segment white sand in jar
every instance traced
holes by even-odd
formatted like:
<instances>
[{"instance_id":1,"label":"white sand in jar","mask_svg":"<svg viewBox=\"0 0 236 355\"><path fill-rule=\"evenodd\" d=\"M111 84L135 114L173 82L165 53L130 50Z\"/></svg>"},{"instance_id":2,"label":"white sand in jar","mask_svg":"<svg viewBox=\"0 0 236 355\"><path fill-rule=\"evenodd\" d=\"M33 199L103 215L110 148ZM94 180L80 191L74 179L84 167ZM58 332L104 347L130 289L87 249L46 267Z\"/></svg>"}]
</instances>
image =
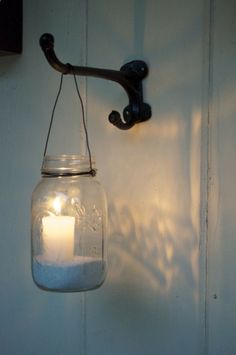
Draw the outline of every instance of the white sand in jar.
<instances>
[{"instance_id":1,"label":"white sand in jar","mask_svg":"<svg viewBox=\"0 0 236 355\"><path fill-rule=\"evenodd\" d=\"M105 262L100 258L76 256L69 262L52 263L42 255L35 257L32 264L33 271L33 276L36 284L45 289L49 289L61 291L76 291L90 289L97 287L104 281L105 273Z\"/></svg>"}]
</instances>

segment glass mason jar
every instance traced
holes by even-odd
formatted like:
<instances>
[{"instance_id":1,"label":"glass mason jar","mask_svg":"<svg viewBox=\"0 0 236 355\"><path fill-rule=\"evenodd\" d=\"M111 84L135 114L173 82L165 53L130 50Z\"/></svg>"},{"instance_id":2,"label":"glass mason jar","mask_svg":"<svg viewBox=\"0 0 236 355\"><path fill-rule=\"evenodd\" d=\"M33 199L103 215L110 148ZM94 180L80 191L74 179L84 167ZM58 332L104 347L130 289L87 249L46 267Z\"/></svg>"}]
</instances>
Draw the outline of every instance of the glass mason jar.
<instances>
[{"instance_id":1,"label":"glass mason jar","mask_svg":"<svg viewBox=\"0 0 236 355\"><path fill-rule=\"evenodd\" d=\"M60 155L58 156L45 156L42 168L42 178L33 191L31 211L32 215L31 228L32 262L32 273L35 283L41 288L46 290L66 292L81 291L97 288L104 282L107 264L106 251L106 235L107 213L106 200L104 192L96 178L89 173L90 169L89 161L85 156L71 155Z\"/></svg>"}]
</instances>

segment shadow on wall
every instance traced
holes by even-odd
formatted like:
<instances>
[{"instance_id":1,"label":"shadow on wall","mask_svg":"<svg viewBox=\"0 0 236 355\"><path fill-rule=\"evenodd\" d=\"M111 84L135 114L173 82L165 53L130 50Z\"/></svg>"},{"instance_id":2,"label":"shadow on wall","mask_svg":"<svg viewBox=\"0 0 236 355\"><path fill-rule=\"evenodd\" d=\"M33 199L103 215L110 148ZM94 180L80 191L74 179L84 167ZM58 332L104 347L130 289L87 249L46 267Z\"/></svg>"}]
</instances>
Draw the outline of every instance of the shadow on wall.
<instances>
[{"instance_id":1,"label":"shadow on wall","mask_svg":"<svg viewBox=\"0 0 236 355\"><path fill-rule=\"evenodd\" d=\"M120 185L126 183L118 176L114 175L110 178L116 188L113 192L113 201L109 206L109 219L110 225L109 236L109 282L114 286L121 283L126 287L131 288L135 299L134 293L142 288L151 288L153 293L165 297L169 295L173 297L178 297L178 290L184 289L191 302L197 304L199 291L199 227L200 181L200 146L201 118L200 113L196 112L192 116L192 122L190 130L190 146L186 168L182 161L185 146L173 149L175 146L174 141L179 142L189 129L189 125L181 126L177 119L173 120L174 124L169 126L169 139L170 147L166 144L169 120L164 126L152 128L152 132L159 132L159 138L165 142L165 147L161 149L161 153L156 152L154 166L146 161L145 170L141 170L138 161L142 155L141 149L145 144L146 139L150 139L150 135L145 136L145 129L139 136L141 148L139 154L131 154L129 165L125 167L123 160L116 159L116 171L125 171L127 176L132 176L132 170L136 165L140 175L134 178L128 188ZM159 169L160 162L165 163L165 171Z\"/></svg>"},{"instance_id":2,"label":"shadow on wall","mask_svg":"<svg viewBox=\"0 0 236 355\"><path fill-rule=\"evenodd\" d=\"M196 236L192 235L193 232L190 221L180 221L173 216L166 216L155 206L152 207L148 225L144 225L137 221L135 213L126 205L120 208L113 205L109 207L110 211L110 224L111 232L109 246L110 250L109 257L109 268L110 278L112 283L120 282L122 275L126 278L127 274L131 269L135 272L136 278L135 283L138 280L159 293L163 295L168 294L175 283L176 279L194 292L197 288L197 270L195 270L198 254L198 246L196 243Z\"/></svg>"},{"instance_id":3,"label":"shadow on wall","mask_svg":"<svg viewBox=\"0 0 236 355\"><path fill-rule=\"evenodd\" d=\"M92 127L94 134L94 149L103 173L103 184L107 192L109 202L109 219L110 225L108 247L109 266L108 279L104 286L102 301L105 305L108 321L116 321L122 333L125 321L129 328L133 327L143 335L144 324L148 325L147 339L155 328L164 321L176 328L176 323L172 317L179 317L181 323L188 322L183 334L180 329L173 329L174 334L181 333L188 342L192 339L191 326L196 325L195 318L199 302L199 261L200 189L201 111L202 69L200 64L202 60L202 37L198 28L201 14L195 12L195 6L189 6L184 22L179 4L174 7L171 27L168 21L170 13L168 3L135 1L132 38L126 39L123 27L115 20L111 32L109 23L105 22L105 26L97 27L97 31L106 31L106 37L112 48L111 55L105 59L113 65L117 60L117 53L130 53L130 48L123 48L133 43L133 52L123 60L146 56L150 69L150 75L144 85L146 101L152 105L153 116L151 120L142 125L138 125L126 133L116 131L108 124L100 125L94 118ZM108 84L98 84L104 87L94 94L95 88L89 90L94 103L89 107L92 116L106 117L113 105L120 110L124 98L117 95L114 101L114 90L108 90ZM100 143L106 129L106 142ZM126 41L121 40L124 34ZM179 303L173 302L179 298ZM153 333L154 340L157 335ZM105 36L102 32L101 39ZM99 111L94 108L99 107Z\"/></svg>"}]
</instances>

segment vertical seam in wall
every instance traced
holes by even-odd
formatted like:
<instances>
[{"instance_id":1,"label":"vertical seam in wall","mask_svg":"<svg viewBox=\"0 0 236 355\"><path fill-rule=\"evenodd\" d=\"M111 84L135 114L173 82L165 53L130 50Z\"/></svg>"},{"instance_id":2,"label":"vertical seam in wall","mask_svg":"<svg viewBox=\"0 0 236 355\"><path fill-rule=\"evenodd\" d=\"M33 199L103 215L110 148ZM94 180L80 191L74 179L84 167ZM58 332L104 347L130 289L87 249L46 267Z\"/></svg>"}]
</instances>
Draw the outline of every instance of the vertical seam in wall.
<instances>
[{"instance_id":1,"label":"vertical seam in wall","mask_svg":"<svg viewBox=\"0 0 236 355\"><path fill-rule=\"evenodd\" d=\"M83 355L87 355L87 301L86 292L84 292L83 295ZM85 49L84 47L85 53L85 66L87 66L88 62L88 0L83 0L85 1L84 5L85 9L84 8L85 16ZM88 123L88 109L87 90L87 77L85 77L85 114L86 126Z\"/></svg>"},{"instance_id":2,"label":"vertical seam in wall","mask_svg":"<svg viewBox=\"0 0 236 355\"><path fill-rule=\"evenodd\" d=\"M88 64L88 0L85 0L85 66L89 65ZM85 113L86 125L88 122L88 108L87 91L87 76L85 76Z\"/></svg>"},{"instance_id":3,"label":"vertical seam in wall","mask_svg":"<svg viewBox=\"0 0 236 355\"><path fill-rule=\"evenodd\" d=\"M214 4L215 0L210 0L209 7L209 53L208 76L209 80L208 89L208 111L207 116L208 130L207 165L207 222L206 245L206 263L205 268L206 266L205 293L206 291L205 300L205 355L209 355L209 206L210 190L211 168L211 119L212 111L213 89L213 57L214 23Z\"/></svg>"},{"instance_id":4,"label":"vertical seam in wall","mask_svg":"<svg viewBox=\"0 0 236 355\"><path fill-rule=\"evenodd\" d=\"M214 20L214 0L207 0L204 2L205 6L206 17L203 40L204 40L203 46L204 50L203 59L203 100L202 107L203 121L201 159L201 231L200 244L200 261L203 265L201 269L201 276L200 291L203 287L203 299L202 303L203 321L203 355L209 355L209 304L208 306L209 298L209 277L208 270L209 266L208 251L209 225L209 206L210 184L209 184L211 172L211 157L210 136L212 104L213 88L213 42Z\"/></svg>"},{"instance_id":5,"label":"vertical seam in wall","mask_svg":"<svg viewBox=\"0 0 236 355\"><path fill-rule=\"evenodd\" d=\"M81 40L83 43L83 50L82 61L81 65L83 66L87 66L88 58L88 2L87 0L83 0L81 8L83 9L83 34L82 32L83 37ZM88 108L87 91L87 76L83 76L83 78L80 77L81 79L83 90L83 100L85 115L85 120L87 126L88 120L88 111L87 106ZM81 134L81 154L85 156L88 152L87 151L86 136L84 131L84 127L82 119L81 120L80 130Z\"/></svg>"},{"instance_id":6,"label":"vertical seam in wall","mask_svg":"<svg viewBox=\"0 0 236 355\"><path fill-rule=\"evenodd\" d=\"M82 305L83 305L82 309L83 313L82 315L83 321L83 331L82 338L83 342L82 347L82 355L86 355L87 353L87 325L86 308L86 293L84 292L82 296ZM80 355L79 353L78 355Z\"/></svg>"}]
</instances>

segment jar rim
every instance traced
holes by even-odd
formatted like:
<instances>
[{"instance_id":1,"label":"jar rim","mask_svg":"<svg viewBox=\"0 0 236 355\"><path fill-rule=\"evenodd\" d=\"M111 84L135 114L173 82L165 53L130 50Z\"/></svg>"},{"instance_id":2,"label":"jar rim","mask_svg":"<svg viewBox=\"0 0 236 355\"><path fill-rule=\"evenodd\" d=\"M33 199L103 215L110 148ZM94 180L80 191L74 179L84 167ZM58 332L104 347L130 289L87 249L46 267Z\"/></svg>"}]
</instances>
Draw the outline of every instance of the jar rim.
<instances>
[{"instance_id":1,"label":"jar rim","mask_svg":"<svg viewBox=\"0 0 236 355\"><path fill-rule=\"evenodd\" d=\"M60 155L46 155L43 160L41 171L42 175L59 175L57 176L70 175L84 173L84 174L89 173L91 169L89 157L84 155L68 154L62 154ZM95 167L95 161L92 157L92 166Z\"/></svg>"},{"instance_id":2,"label":"jar rim","mask_svg":"<svg viewBox=\"0 0 236 355\"><path fill-rule=\"evenodd\" d=\"M88 160L89 162L89 157L87 155L73 154L56 154L54 155L45 155L44 160L59 160L66 159L64 160L71 159L83 160ZM92 157L92 160L94 160L94 157Z\"/></svg>"}]
</instances>

